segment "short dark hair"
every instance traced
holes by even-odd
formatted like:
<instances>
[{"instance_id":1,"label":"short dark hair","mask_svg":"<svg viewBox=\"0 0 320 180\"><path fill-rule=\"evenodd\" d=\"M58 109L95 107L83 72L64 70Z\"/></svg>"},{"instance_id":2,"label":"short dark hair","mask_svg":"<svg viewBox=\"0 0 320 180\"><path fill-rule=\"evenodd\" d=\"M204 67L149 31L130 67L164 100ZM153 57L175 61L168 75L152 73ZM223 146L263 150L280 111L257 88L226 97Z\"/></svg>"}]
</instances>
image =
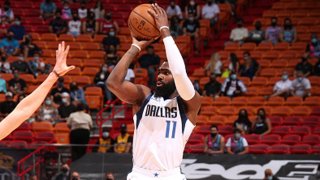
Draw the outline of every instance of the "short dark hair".
<instances>
[{"instance_id":1,"label":"short dark hair","mask_svg":"<svg viewBox=\"0 0 320 180\"><path fill-rule=\"evenodd\" d=\"M236 128L234 129L234 133L241 133L242 131L240 129Z\"/></svg>"},{"instance_id":2,"label":"short dark hair","mask_svg":"<svg viewBox=\"0 0 320 180\"><path fill-rule=\"evenodd\" d=\"M218 126L217 126L213 124L214 125L211 125L210 129L215 128L218 130Z\"/></svg>"},{"instance_id":3,"label":"short dark hair","mask_svg":"<svg viewBox=\"0 0 320 180\"><path fill-rule=\"evenodd\" d=\"M251 55L249 51L244 51L243 54L244 55L252 56Z\"/></svg>"}]
</instances>

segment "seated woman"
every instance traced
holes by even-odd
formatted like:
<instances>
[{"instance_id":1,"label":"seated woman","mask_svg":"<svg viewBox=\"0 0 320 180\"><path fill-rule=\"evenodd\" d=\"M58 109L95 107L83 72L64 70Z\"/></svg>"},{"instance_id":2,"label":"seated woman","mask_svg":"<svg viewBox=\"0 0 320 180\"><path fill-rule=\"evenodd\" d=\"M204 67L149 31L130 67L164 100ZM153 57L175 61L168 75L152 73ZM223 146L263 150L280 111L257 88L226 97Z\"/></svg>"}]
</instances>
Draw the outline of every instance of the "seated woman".
<instances>
[{"instance_id":1,"label":"seated woman","mask_svg":"<svg viewBox=\"0 0 320 180\"><path fill-rule=\"evenodd\" d=\"M252 133L257 134L263 135L267 134L271 132L272 128L270 120L266 117L266 113L264 108L259 108L257 112L257 117L255 122L253 123L252 128Z\"/></svg>"},{"instance_id":2,"label":"seated woman","mask_svg":"<svg viewBox=\"0 0 320 180\"><path fill-rule=\"evenodd\" d=\"M250 132L252 124L249 119L248 117L248 113L246 109L240 109L238 114L238 118L234 123L234 128L238 129L242 132L240 133L248 134Z\"/></svg>"},{"instance_id":3,"label":"seated woman","mask_svg":"<svg viewBox=\"0 0 320 180\"><path fill-rule=\"evenodd\" d=\"M214 125L212 125L210 129L211 132L210 135L208 135L206 136L204 146L205 144L204 151L204 152L211 155L212 154L220 154L224 153L224 149L225 143L224 137L218 133L218 127Z\"/></svg>"},{"instance_id":4,"label":"seated woman","mask_svg":"<svg viewBox=\"0 0 320 180\"><path fill-rule=\"evenodd\" d=\"M222 69L223 65L221 61L221 59L219 53L214 53L211 57L208 64L207 64L205 68L207 76L211 75L212 74L216 75L217 76L221 76L222 72Z\"/></svg>"}]
</instances>

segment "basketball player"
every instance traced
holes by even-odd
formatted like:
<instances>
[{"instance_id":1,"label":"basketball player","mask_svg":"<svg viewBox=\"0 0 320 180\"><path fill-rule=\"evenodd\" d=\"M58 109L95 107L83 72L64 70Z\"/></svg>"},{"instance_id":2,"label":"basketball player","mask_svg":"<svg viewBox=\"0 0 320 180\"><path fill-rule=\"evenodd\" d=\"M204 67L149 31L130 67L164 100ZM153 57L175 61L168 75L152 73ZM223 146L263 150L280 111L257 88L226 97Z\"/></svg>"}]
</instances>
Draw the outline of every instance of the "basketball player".
<instances>
[{"instance_id":1,"label":"basketball player","mask_svg":"<svg viewBox=\"0 0 320 180\"><path fill-rule=\"evenodd\" d=\"M42 84L37 88L29 95L22 100L11 113L0 122L0 140L4 139L8 135L14 130L18 127L36 111L42 103L46 97L52 87L58 79L60 77L64 75L71 70L75 68L74 66L67 66L66 61L67 55L69 51L69 46L65 47L65 43L63 42L58 45L58 49L56 52L56 63L53 70L48 76Z\"/></svg>"},{"instance_id":2,"label":"basketball player","mask_svg":"<svg viewBox=\"0 0 320 180\"><path fill-rule=\"evenodd\" d=\"M183 59L173 39L170 34L166 12L156 4L152 4L153 10L149 12L155 19L162 36L168 61L164 63L160 66L156 84L155 92L153 93L146 86L134 84L125 80L126 73L130 64L138 56L139 52L152 42L150 41L138 41L133 37L133 43L129 50L123 56L109 76L107 82L109 89L119 98L124 101L133 105L135 130L133 142L133 167L132 171L127 177L128 180L146 180L150 179L169 180L185 180L185 176L181 174L180 167L183 157L183 153L185 145L196 124L196 117L200 107L200 95L195 91L191 81L187 75Z\"/></svg>"}]
</instances>

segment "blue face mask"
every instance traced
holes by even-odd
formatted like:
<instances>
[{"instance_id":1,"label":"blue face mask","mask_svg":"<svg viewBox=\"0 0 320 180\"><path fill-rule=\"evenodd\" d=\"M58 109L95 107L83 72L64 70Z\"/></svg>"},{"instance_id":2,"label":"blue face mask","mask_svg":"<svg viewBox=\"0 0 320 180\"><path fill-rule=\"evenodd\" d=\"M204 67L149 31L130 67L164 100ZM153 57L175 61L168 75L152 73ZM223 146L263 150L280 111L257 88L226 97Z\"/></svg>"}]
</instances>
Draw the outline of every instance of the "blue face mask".
<instances>
[{"instance_id":1,"label":"blue face mask","mask_svg":"<svg viewBox=\"0 0 320 180\"><path fill-rule=\"evenodd\" d=\"M236 80L237 79L237 75L235 74L233 74L229 77L233 80Z\"/></svg>"},{"instance_id":2,"label":"blue face mask","mask_svg":"<svg viewBox=\"0 0 320 180\"><path fill-rule=\"evenodd\" d=\"M115 32L109 32L110 37L111 36L115 36Z\"/></svg>"},{"instance_id":3,"label":"blue face mask","mask_svg":"<svg viewBox=\"0 0 320 180\"><path fill-rule=\"evenodd\" d=\"M300 83L301 81L302 83L303 77L299 77L297 79Z\"/></svg>"},{"instance_id":4,"label":"blue face mask","mask_svg":"<svg viewBox=\"0 0 320 180\"><path fill-rule=\"evenodd\" d=\"M282 80L286 81L288 79L288 75L283 75L282 78Z\"/></svg>"},{"instance_id":5,"label":"blue face mask","mask_svg":"<svg viewBox=\"0 0 320 180\"><path fill-rule=\"evenodd\" d=\"M311 42L315 44L316 43L318 42L317 38L313 38L312 37Z\"/></svg>"}]
</instances>

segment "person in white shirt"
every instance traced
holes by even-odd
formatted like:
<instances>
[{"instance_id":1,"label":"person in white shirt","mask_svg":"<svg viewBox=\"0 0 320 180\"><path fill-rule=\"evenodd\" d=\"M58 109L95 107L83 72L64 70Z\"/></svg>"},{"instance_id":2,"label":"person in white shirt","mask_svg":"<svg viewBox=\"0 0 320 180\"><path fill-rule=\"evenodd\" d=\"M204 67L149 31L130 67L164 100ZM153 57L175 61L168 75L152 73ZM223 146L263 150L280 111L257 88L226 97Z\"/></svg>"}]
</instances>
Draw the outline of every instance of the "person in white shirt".
<instances>
[{"instance_id":1,"label":"person in white shirt","mask_svg":"<svg viewBox=\"0 0 320 180\"><path fill-rule=\"evenodd\" d=\"M134 82L135 75L134 71L132 67L129 67L127 71L127 73L125 77L126 82L127 81Z\"/></svg>"},{"instance_id":2,"label":"person in white shirt","mask_svg":"<svg viewBox=\"0 0 320 180\"><path fill-rule=\"evenodd\" d=\"M281 78L281 80L276 82L276 83L273 88L273 94L269 95L271 96L266 96L267 99L271 97L278 96L284 96L282 97L287 98L290 94L292 83L292 82L289 78L288 72L283 72Z\"/></svg>"},{"instance_id":3,"label":"person in white shirt","mask_svg":"<svg viewBox=\"0 0 320 180\"><path fill-rule=\"evenodd\" d=\"M232 73L229 78L226 79L221 89L222 94L226 95L224 96L234 97L239 96L247 92L247 89L243 82L241 80L237 79L237 75L234 73Z\"/></svg>"},{"instance_id":4,"label":"person in white shirt","mask_svg":"<svg viewBox=\"0 0 320 180\"><path fill-rule=\"evenodd\" d=\"M81 32L81 22L78 16L78 13L73 13L73 19L68 22L68 26L69 30L68 34L70 34L74 36L75 37L79 36Z\"/></svg>"},{"instance_id":5,"label":"person in white shirt","mask_svg":"<svg viewBox=\"0 0 320 180\"><path fill-rule=\"evenodd\" d=\"M86 18L88 13L88 8L87 10L85 2L81 2L80 4L80 8L78 10L78 15L80 19L85 19Z\"/></svg>"},{"instance_id":6,"label":"person in white shirt","mask_svg":"<svg viewBox=\"0 0 320 180\"><path fill-rule=\"evenodd\" d=\"M246 139L245 138L241 136L241 130L237 129L235 129L234 132L234 136L229 138L227 141L226 146L228 154L239 154L237 155L247 154L249 149L248 147L248 143Z\"/></svg>"},{"instance_id":7,"label":"person in white shirt","mask_svg":"<svg viewBox=\"0 0 320 180\"><path fill-rule=\"evenodd\" d=\"M171 0L170 3L171 4L167 7L166 11L169 19L171 19L171 17L175 16L179 17L180 20L183 19L182 11L181 10L180 6L176 4L174 0Z\"/></svg>"},{"instance_id":8,"label":"person in white shirt","mask_svg":"<svg viewBox=\"0 0 320 180\"><path fill-rule=\"evenodd\" d=\"M311 85L310 80L305 77L302 71L297 71L297 77L296 79L292 81L291 89L291 93L293 96L297 96L305 98L308 96L311 96Z\"/></svg>"},{"instance_id":9,"label":"person in white shirt","mask_svg":"<svg viewBox=\"0 0 320 180\"><path fill-rule=\"evenodd\" d=\"M243 44L245 40L248 36L248 29L244 27L243 26L243 22L240 18L237 22L237 27L233 29L232 30L230 36L230 40L233 42L237 42L241 44Z\"/></svg>"},{"instance_id":10,"label":"person in white shirt","mask_svg":"<svg viewBox=\"0 0 320 180\"><path fill-rule=\"evenodd\" d=\"M207 0L207 3L203 6L201 14L202 14L202 18L205 19L209 19L210 21L210 26L213 27L218 20L218 16L220 12L219 6L215 3L214 4L213 0Z\"/></svg>"}]
</instances>

